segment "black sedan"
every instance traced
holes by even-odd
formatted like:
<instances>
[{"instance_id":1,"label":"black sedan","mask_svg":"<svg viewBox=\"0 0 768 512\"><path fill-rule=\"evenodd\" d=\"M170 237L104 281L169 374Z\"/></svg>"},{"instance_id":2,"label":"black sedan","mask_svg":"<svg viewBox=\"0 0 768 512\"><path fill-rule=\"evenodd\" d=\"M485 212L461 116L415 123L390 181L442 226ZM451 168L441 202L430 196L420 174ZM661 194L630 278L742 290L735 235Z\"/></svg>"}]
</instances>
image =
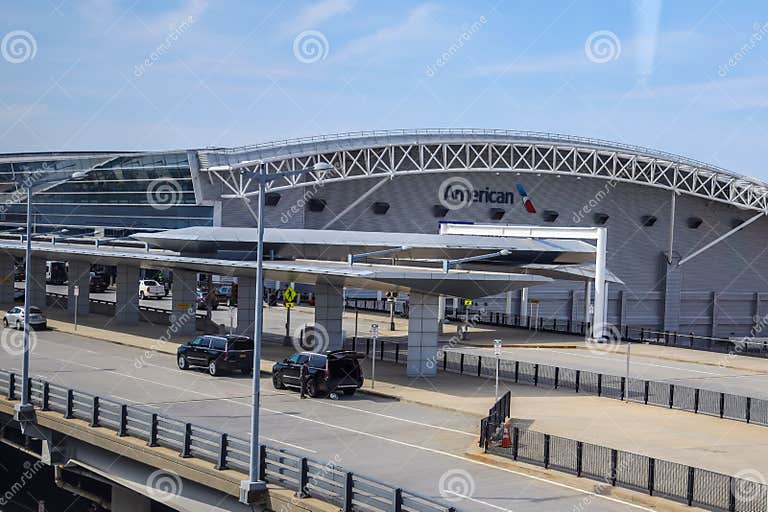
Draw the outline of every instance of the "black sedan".
<instances>
[{"instance_id":1,"label":"black sedan","mask_svg":"<svg viewBox=\"0 0 768 512\"><path fill-rule=\"evenodd\" d=\"M186 370L192 367L202 367L207 368L209 374L215 376L227 371L239 371L247 375L252 374L253 366L254 345L252 340L248 337L235 335L204 335L195 338L186 344L178 347L177 352L177 364L180 369Z\"/></svg>"}]
</instances>

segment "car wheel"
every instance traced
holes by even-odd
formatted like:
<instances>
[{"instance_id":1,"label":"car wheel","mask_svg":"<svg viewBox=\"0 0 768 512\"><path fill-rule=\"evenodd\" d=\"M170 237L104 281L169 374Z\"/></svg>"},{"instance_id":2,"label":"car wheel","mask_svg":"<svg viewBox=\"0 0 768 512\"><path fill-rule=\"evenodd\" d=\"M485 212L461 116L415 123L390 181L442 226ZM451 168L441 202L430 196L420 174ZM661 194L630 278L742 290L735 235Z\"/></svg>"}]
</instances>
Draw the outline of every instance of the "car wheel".
<instances>
[{"instance_id":1,"label":"car wheel","mask_svg":"<svg viewBox=\"0 0 768 512\"><path fill-rule=\"evenodd\" d=\"M142 301L143 300L145 299L145 295L143 291L139 293L139 297Z\"/></svg>"},{"instance_id":2,"label":"car wheel","mask_svg":"<svg viewBox=\"0 0 768 512\"><path fill-rule=\"evenodd\" d=\"M3 320L3 325L6 329L7 328L9 324L8 325L8 321L5 317Z\"/></svg>"},{"instance_id":3,"label":"car wheel","mask_svg":"<svg viewBox=\"0 0 768 512\"><path fill-rule=\"evenodd\" d=\"M243 374L249 376L253 374L253 369L251 368L245 368L241 369L241 371Z\"/></svg>"},{"instance_id":4,"label":"car wheel","mask_svg":"<svg viewBox=\"0 0 768 512\"><path fill-rule=\"evenodd\" d=\"M357 389L346 389L348 390L344 390L344 395L347 396L352 396L355 394L356 390Z\"/></svg>"},{"instance_id":5,"label":"car wheel","mask_svg":"<svg viewBox=\"0 0 768 512\"><path fill-rule=\"evenodd\" d=\"M185 356L183 355L179 355L177 361L178 366L180 370L185 370L189 369L189 364Z\"/></svg>"},{"instance_id":6,"label":"car wheel","mask_svg":"<svg viewBox=\"0 0 768 512\"><path fill-rule=\"evenodd\" d=\"M316 382L313 380L311 380L307 382L307 393L310 397L314 398L318 397L318 393L317 386Z\"/></svg>"},{"instance_id":7,"label":"car wheel","mask_svg":"<svg viewBox=\"0 0 768 512\"><path fill-rule=\"evenodd\" d=\"M275 374L272 379L273 381L273 388L281 390L286 389L286 387L283 381L282 376Z\"/></svg>"},{"instance_id":8,"label":"car wheel","mask_svg":"<svg viewBox=\"0 0 768 512\"><path fill-rule=\"evenodd\" d=\"M213 360L209 362L208 367L208 373L212 376L217 376L220 372L214 360Z\"/></svg>"},{"instance_id":9,"label":"car wheel","mask_svg":"<svg viewBox=\"0 0 768 512\"><path fill-rule=\"evenodd\" d=\"M21 323L17 320L14 327L16 330L20 330L24 328L23 327Z\"/></svg>"}]
</instances>

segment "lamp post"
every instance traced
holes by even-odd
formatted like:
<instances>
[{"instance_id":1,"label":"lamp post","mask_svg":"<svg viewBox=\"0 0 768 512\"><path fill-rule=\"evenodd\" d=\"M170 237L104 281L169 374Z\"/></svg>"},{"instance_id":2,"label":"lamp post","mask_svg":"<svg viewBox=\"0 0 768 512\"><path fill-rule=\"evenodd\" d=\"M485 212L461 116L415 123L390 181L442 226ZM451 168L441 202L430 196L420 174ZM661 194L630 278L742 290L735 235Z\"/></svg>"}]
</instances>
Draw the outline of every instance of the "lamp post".
<instances>
[{"instance_id":1,"label":"lamp post","mask_svg":"<svg viewBox=\"0 0 768 512\"><path fill-rule=\"evenodd\" d=\"M251 407L252 405L250 447L249 479L241 481L240 492L240 501L245 504L251 504L254 500L254 493L264 489L266 484L260 479L261 465L259 450L259 414L260 392L260 368L263 315L262 311L263 295L263 242L264 226L263 217L265 202L266 185L270 182L284 177L304 175L313 172L322 172L334 169L333 165L326 163L318 163L309 168L270 174L266 173L266 162L261 159L229 166L220 166L208 168L212 171L230 171L236 169L258 168L258 172L248 177L257 181L258 190L257 224L258 240L257 247L256 290L252 394Z\"/></svg>"},{"instance_id":2,"label":"lamp post","mask_svg":"<svg viewBox=\"0 0 768 512\"><path fill-rule=\"evenodd\" d=\"M33 182L29 180L25 185L22 181L17 182L17 186L26 185L27 193L26 236L25 261L25 285L24 308L23 354L22 369L22 394L20 403L15 406L15 419L22 424L33 419L34 407L31 402L31 392L29 378L29 361L30 303L31 263L32 249L31 245L32 235L32 203L34 192L34 188L42 185L74 179L80 179L88 173L80 170L67 177L47 179Z\"/></svg>"}]
</instances>

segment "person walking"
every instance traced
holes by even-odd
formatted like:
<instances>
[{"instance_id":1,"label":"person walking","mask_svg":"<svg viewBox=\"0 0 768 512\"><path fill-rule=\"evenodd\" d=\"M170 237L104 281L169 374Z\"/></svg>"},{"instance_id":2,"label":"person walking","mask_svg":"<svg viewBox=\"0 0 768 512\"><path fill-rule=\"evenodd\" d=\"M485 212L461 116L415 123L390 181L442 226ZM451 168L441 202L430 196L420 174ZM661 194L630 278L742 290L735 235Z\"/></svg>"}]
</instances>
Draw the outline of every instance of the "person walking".
<instances>
[{"instance_id":1,"label":"person walking","mask_svg":"<svg viewBox=\"0 0 768 512\"><path fill-rule=\"evenodd\" d=\"M306 399L307 389L307 385L309 378L310 373L309 372L309 359L305 360L300 369L300 374L301 392L300 399Z\"/></svg>"}]
</instances>

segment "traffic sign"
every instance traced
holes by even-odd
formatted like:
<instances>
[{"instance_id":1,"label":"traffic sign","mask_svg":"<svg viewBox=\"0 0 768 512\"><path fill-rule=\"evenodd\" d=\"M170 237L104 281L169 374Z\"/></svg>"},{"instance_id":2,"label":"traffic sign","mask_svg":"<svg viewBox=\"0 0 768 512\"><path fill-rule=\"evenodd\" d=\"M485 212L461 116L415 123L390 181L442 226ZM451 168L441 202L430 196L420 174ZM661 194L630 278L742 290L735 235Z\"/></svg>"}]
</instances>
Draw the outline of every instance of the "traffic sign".
<instances>
[{"instance_id":1,"label":"traffic sign","mask_svg":"<svg viewBox=\"0 0 768 512\"><path fill-rule=\"evenodd\" d=\"M291 302L285 302L285 304L284 304L287 309L291 309L295 307L295 303Z\"/></svg>"},{"instance_id":2,"label":"traffic sign","mask_svg":"<svg viewBox=\"0 0 768 512\"><path fill-rule=\"evenodd\" d=\"M371 333L372 337L376 337L378 334L378 324L374 324L371 324Z\"/></svg>"},{"instance_id":3,"label":"traffic sign","mask_svg":"<svg viewBox=\"0 0 768 512\"><path fill-rule=\"evenodd\" d=\"M530 303L533 304L537 304L539 303L539 299L533 298L531 300L530 298Z\"/></svg>"},{"instance_id":4,"label":"traffic sign","mask_svg":"<svg viewBox=\"0 0 768 512\"><path fill-rule=\"evenodd\" d=\"M501 355L502 345L502 341L499 339L495 339L494 342L494 354L495 356L499 356Z\"/></svg>"},{"instance_id":5,"label":"traffic sign","mask_svg":"<svg viewBox=\"0 0 768 512\"><path fill-rule=\"evenodd\" d=\"M79 295L79 286L77 285L76 284L73 288L73 295L74 297L78 297Z\"/></svg>"},{"instance_id":6,"label":"traffic sign","mask_svg":"<svg viewBox=\"0 0 768 512\"><path fill-rule=\"evenodd\" d=\"M289 286L285 290L283 294L284 301L287 303L292 303L294 302L297 295L297 293L294 288Z\"/></svg>"},{"instance_id":7,"label":"traffic sign","mask_svg":"<svg viewBox=\"0 0 768 512\"><path fill-rule=\"evenodd\" d=\"M473 300L471 299L464 299L463 303L465 307L466 306L470 306L473 305Z\"/></svg>"}]
</instances>

